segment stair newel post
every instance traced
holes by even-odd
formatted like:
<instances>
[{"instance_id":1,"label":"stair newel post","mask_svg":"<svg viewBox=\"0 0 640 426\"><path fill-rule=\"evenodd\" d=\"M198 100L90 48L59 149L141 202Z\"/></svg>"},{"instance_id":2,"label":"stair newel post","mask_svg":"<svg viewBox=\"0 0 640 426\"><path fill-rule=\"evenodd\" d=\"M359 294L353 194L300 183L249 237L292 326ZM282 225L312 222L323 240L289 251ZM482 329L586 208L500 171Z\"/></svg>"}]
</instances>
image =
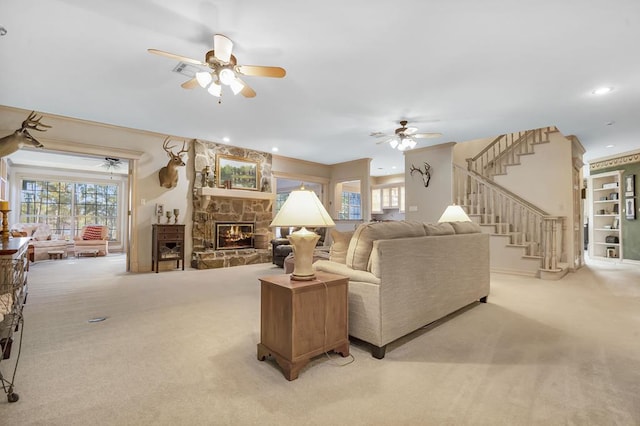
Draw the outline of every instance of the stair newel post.
<instances>
[{"instance_id":1,"label":"stair newel post","mask_svg":"<svg viewBox=\"0 0 640 426\"><path fill-rule=\"evenodd\" d=\"M551 228L549 220L545 218L544 223L544 227L545 231L544 236L544 263L543 268L549 270L551 265L551 258L552 248L549 246L552 244L551 235Z\"/></svg>"}]
</instances>

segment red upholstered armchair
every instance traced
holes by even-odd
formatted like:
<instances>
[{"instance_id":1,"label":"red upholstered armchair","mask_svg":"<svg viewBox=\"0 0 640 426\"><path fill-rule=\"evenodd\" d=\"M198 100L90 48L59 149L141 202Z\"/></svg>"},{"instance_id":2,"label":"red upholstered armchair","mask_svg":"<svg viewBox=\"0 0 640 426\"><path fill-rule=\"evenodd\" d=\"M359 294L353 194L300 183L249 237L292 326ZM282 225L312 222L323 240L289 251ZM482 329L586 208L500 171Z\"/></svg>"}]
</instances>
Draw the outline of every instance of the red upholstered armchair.
<instances>
[{"instance_id":1,"label":"red upholstered armchair","mask_svg":"<svg viewBox=\"0 0 640 426\"><path fill-rule=\"evenodd\" d=\"M74 252L76 257L80 254L87 254L92 253L96 255L104 256L108 254L108 230L107 226L101 225L86 225L80 230L80 235L74 237Z\"/></svg>"}]
</instances>

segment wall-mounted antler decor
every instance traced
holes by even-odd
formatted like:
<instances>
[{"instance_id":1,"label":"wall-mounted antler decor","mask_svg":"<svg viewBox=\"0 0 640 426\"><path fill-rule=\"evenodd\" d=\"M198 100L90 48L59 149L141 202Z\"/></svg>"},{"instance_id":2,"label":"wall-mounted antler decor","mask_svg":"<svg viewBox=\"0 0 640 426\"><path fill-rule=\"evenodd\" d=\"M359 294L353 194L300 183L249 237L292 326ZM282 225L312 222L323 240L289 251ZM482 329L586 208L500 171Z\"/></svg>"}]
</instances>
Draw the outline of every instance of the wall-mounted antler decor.
<instances>
[{"instance_id":1,"label":"wall-mounted antler decor","mask_svg":"<svg viewBox=\"0 0 640 426\"><path fill-rule=\"evenodd\" d=\"M33 110L29 115L26 120L23 121L21 127L11 134L0 139L0 157L6 156L22 148L25 144L29 144L37 148L42 148L44 145L31 136L28 130L34 130L43 132L52 127L51 126L40 123L42 116L38 117Z\"/></svg>"},{"instance_id":2,"label":"wall-mounted antler decor","mask_svg":"<svg viewBox=\"0 0 640 426\"><path fill-rule=\"evenodd\" d=\"M431 175L430 172L431 166L426 162L424 162L424 170L420 169L422 168L417 168L412 164L410 169L410 173L413 177L414 172L415 172L419 173L422 177L423 181L425 187L428 187Z\"/></svg>"},{"instance_id":3,"label":"wall-mounted antler decor","mask_svg":"<svg viewBox=\"0 0 640 426\"><path fill-rule=\"evenodd\" d=\"M178 180L178 172L177 167L186 165L182 159L182 155L188 151L185 147L186 142L184 142L181 150L174 154L171 150L176 146L169 146L170 136L166 137L162 147L170 158L166 166L162 167L159 172L159 179L161 187L170 188L177 186Z\"/></svg>"}]
</instances>

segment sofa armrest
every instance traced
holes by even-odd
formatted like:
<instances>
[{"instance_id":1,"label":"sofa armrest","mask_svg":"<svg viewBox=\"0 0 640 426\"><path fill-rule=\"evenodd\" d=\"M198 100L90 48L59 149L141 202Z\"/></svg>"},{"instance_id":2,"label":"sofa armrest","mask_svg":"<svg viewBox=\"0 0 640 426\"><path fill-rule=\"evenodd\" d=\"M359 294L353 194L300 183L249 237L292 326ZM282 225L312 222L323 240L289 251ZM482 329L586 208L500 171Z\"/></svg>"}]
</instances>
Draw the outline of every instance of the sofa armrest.
<instances>
[{"instance_id":1,"label":"sofa armrest","mask_svg":"<svg viewBox=\"0 0 640 426\"><path fill-rule=\"evenodd\" d=\"M350 281L362 282L379 285L381 280L370 272L353 269L344 264L327 260L319 260L313 263L314 270L321 271L337 274L348 277Z\"/></svg>"}]
</instances>

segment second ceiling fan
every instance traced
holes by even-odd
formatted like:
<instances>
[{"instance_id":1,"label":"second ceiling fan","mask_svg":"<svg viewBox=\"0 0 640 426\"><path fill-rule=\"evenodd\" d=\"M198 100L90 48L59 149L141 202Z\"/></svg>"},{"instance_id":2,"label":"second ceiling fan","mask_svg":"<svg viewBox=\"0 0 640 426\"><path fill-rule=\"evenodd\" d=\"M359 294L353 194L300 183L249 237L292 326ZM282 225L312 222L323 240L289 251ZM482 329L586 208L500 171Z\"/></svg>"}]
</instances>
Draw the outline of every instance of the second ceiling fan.
<instances>
[{"instance_id":1,"label":"second ceiling fan","mask_svg":"<svg viewBox=\"0 0 640 426\"><path fill-rule=\"evenodd\" d=\"M413 149L417 144L414 139L419 138L433 138L442 136L442 133L417 133L418 129L415 127L407 127L408 121L402 119L399 123L402 127L395 129L394 135L390 135L380 132L374 132L370 135L377 138L385 138L378 142L378 144L385 143L389 143L392 148L402 151L409 149Z\"/></svg>"},{"instance_id":2,"label":"second ceiling fan","mask_svg":"<svg viewBox=\"0 0 640 426\"><path fill-rule=\"evenodd\" d=\"M235 95L239 93L248 98L255 97L257 93L239 77L241 75L280 78L286 76L286 72L282 67L251 65L238 65L236 57L232 54L233 42L227 37L221 34L215 34L213 42L214 49L206 52L204 61L194 59L155 49L148 49L148 52L198 66L210 68L197 72L195 76L180 86L186 89L190 89L200 86L206 89L214 96L222 97L222 86L228 86Z\"/></svg>"}]
</instances>

